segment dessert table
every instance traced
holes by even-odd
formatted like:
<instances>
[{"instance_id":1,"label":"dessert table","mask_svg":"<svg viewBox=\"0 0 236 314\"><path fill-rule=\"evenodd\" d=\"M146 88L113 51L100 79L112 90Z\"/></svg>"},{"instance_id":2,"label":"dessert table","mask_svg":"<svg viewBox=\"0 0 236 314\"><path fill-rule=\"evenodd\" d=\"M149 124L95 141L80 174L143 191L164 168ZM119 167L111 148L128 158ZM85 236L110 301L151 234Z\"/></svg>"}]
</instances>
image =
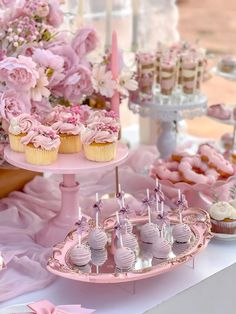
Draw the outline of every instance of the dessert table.
<instances>
[{"instance_id":1,"label":"dessert table","mask_svg":"<svg viewBox=\"0 0 236 314\"><path fill-rule=\"evenodd\" d=\"M212 239L206 250L202 251L195 259L195 267L193 268L191 263L180 266L174 270L154 278L143 280L133 285L132 283L107 285L85 283L59 278L52 284L46 288L35 292L23 295L8 301L1 304L0 314L7 314L8 312L2 308L12 305L26 303L43 299L47 299L56 304L72 304L81 303L84 307L96 309L96 313L101 314L124 314L157 313L156 307L158 307L158 314L171 313L178 313L179 307L175 307L175 312L171 308L173 298L182 296L181 299L187 301L187 295L191 293L193 294L190 300L193 307L191 311L192 314L207 313L222 314L222 307L224 302L228 303L229 310L224 313L231 314L235 313L230 297L230 293L234 293L230 286L224 284L222 290L216 283L219 276L224 277L224 273L230 278L234 278L236 271L236 258L235 241L223 241ZM208 305L212 300L209 296L216 296L219 290L221 298L214 297L214 311L200 312L198 306L198 302L200 307L203 303L206 310ZM207 279L207 287L210 287L208 293L201 295L202 303L198 301L199 294L194 292L196 288L198 291ZM189 313L186 306L186 311L181 310L184 313ZM179 299L181 306L184 306Z\"/></svg>"}]
</instances>

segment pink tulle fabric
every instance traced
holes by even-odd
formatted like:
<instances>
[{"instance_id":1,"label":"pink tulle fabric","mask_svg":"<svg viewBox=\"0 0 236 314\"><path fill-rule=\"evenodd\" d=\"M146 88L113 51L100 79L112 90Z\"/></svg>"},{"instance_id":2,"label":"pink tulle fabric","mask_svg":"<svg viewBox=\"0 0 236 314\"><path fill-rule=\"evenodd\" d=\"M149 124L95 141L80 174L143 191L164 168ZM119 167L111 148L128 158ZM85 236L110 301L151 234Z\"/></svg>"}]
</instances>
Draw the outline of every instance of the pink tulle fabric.
<instances>
[{"instance_id":1,"label":"pink tulle fabric","mask_svg":"<svg viewBox=\"0 0 236 314\"><path fill-rule=\"evenodd\" d=\"M0 301L4 301L21 294L45 287L53 281L55 277L46 270L46 266L47 260L50 255L51 249L43 247L35 242L35 234L48 223L49 220L59 212L61 195L59 188L60 176L52 176L48 178L42 177L37 177L25 186L23 192L13 192L6 198L0 200L0 249L7 265L7 269L0 272ZM127 200L132 216L135 212L140 212L142 208L141 200L145 196L145 192L148 187L152 191L155 186L154 180L147 175L149 167L157 157L157 152L155 147L143 147L135 151L131 152L128 161L123 165L119 167L119 176L122 189L127 193L132 195ZM82 208L89 208L84 214L92 215L93 211L92 206L95 200L95 194L97 191L101 195L115 191L115 170L106 172L86 173L77 177L80 182L80 204ZM162 182L162 189L165 194L167 205L174 209L179 187L185 193L189 205L201 206L205 208L212 202L211 195L205 195L204 193L211 191L204 185L196 185L191 187L184 183L174 185L169 182ZM111 199L103 201L102 216L106 217L112 214L119 208L116 200ZM215 193L221 195L227 195L221 192L225 185L225 190L229 191L230 186L236 183L236 177L233 177L225 183L217 183L215 186Z\"/></svg>"}]
</instances>

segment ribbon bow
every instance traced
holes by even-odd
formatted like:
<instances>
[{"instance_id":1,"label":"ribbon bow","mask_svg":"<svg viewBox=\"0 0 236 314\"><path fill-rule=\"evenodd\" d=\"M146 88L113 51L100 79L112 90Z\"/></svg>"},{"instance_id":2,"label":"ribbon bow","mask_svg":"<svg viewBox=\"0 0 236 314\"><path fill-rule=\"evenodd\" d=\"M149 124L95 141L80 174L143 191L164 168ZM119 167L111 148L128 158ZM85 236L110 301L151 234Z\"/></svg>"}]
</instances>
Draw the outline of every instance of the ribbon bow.
<instances>
[{"instance_id":1,"label":"ribbon bow","mask_svg":"<svg viewBox=\"0 0 236 314\"><path fill-rule=\"evenodd\" d=\"M82 308L81 305L64 305L56 306L54 305L50 302L46 300L41 300L43 301L36 302L28 305L29 308L36 314L89 314L94 312L94 310Z\"/></svg>"},{"instance_id":2,"label":"ribbon bow","mask_svg":"<svg viewBox=\"0 0 236 314\"><path fill-rule=\"evenodd\" d=\"M118 202L120 207L122 207L122 201L124 197L125 194L124 191L120 191L122 192L118 192L116 195L116 198Z\"/></svg>"},{"instance_id":3,"label":"ribbon bow","mask_svg":"<svg viewBox=\"0 0 236 314\"><path fill-rule=\"evenodd\" d=\"M186 199L184 194L181 194L180 198L177 202L177 205L179 210L183 210L187 208L188 207L188 203Z\"/></svg>"},{"instance_id":4,"label":"ribbon bow","mask_svg":"<svg viewBox=\"0 0 236 314\"><path fill-rule=\"evenodd\" d=\"M88 223L86 217L82 216L82 218L76 222L76 224L78 227L78 233L81 234L82 234L83 231L87 231L88 229Z\"/></svg>"},{"instance_id":5,"label":"ribbon bow","mask_svg":"<svg viewBox=\"0 0 236 314\"><path fill-rule=\"evenodd\" d=\"M121 208L119 211L120 214L125 217L128 215L129 206L127 205L126 205L122 207Z\"/></svg>"},{"instance_id":6,"label":"ribbon bow","mask_svg":"<svg viewBox=\"0 0 236 314\"><path fill-rule=\"evenodd\" d=\"M97 212L101 213L102 204L102 200L98 200L93 206L93 207L95 211L95 214Z\"/></svg>"},{"instance_id":7,"label":"ribbon bow","mask_svg":"<svg viewBox=\"0 0 236 314\"><path fill-rule=\"evenodd\" d=\"M161 189L161 185L158 183L158 184L155 188L154 190L155 194L157 199L158 196L158 199L155 200L158 201L160 203L165 201L165 198L164 194Z\"/></svg>"},{"instance_id":8,"label":"ribbon bow","mask_svg":"<svg viewBox=\"0 0 236 314\"><path fill-rule=\"evenodd\" d=\"M159 213L157 215L156 219L156 223L161 230L164 225L169 225L170 223L168 216L168 212L163 212L163 214Z\"/></svg>"},{"instance_id":9,"label":"ribbon bow","mask_svg":"<svg viewBox=\"0 0 236 314\"><path fill-rule=\"evenodd\" d=\"M115 233L117 238L120 238L121 231L122 227L120 223L117 222L114 228L115 229Z\"/></svg>"},{"instance_id":10,"label":"ribbon bow","mask_svg":"<svg viewBox=\"0 0 236 314\"><path fill-rule=\"evenodd\" d=\"M145 197L142 201L142 203L144 207L149 207L147 206L151 207L153 203L153 200L150 198Z\"/></svg>"}]
</instances>

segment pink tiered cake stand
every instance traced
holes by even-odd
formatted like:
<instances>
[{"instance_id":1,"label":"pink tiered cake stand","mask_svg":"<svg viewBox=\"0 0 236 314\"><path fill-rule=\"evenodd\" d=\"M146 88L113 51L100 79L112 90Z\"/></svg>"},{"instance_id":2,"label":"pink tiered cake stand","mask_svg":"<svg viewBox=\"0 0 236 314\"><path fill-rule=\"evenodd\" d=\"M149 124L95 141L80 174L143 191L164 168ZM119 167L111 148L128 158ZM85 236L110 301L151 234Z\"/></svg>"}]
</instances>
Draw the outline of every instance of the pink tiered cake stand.
<instances>
[{"instance_id":1,"label":"pink tiered cake stand","mask_svg":"<svg viewBox=\"0 0 236 314\"><path fill-rule=\"evenodd\" d=\"M93 170L108 170L122 164L128 156L128 146L119 143L117 147L117 156L115 160L108 162L101 163L97 162L92 162L86 159L83 153L73 154L59 154L56 162L50 165L44 166L33 165L26 162L24 154L15 152L11 150L10 146L5 147L4 156L5 160L16 167L37 172L46 172L54 174L62 174L63 178L62 182L60 184L61 196L62 194L61 203L61 209L58 215L51 219L48 225L37 234L37 242L47 247L55 244L62 240L72 228L78 218L78 205L79 188L80 184L76 180L76 174Z\"/></svg>"}]
</instances>

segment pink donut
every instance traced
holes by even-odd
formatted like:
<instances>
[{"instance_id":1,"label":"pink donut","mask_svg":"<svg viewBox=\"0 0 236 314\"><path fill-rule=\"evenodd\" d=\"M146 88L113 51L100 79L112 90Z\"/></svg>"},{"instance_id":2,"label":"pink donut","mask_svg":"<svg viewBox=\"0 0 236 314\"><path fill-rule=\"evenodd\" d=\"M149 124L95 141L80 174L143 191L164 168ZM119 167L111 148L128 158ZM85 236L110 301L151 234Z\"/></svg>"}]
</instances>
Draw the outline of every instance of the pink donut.
<instances>
[{"instance_id":1,"label":"pink donut","mask_svg":"<svg viewBox=\"0 0 236 314\"><path fill-rule=\"evenodd\" d=\"M214 104L216 105L211 105L208 109L207 113L209 117L210 116L221 120L229 120L231 117L231 110L226 107L225 104Z\"/></svg>"},{"instance_id":2,"label":"pink donut","mask_svg":"<svg viewBox=\"0 0 236 314\"><path fill-rule=\"evenodd\" d=\"M210 169L206 163L201 160L200 156L197 155L193 157L186 157L182 159L179 165L179 170L186 181L187 182L193 184L211 184L215 182L219 176L218 172L214 169ZM196 171L199 171L203 173L199 173Z\"/></svg>"},{"instance_id":3,"label":"pink donut","mask_svg":"<svg viewBox=\"0 0 236 314\"><path fill-rule=\"evenodd\" d=\"M182 181L182 178L178 170L179 163L175 161L169 161L157 160L153 165L152 172L160 179L165 180L169 180L174 183Z\"/></svg>"},{"instance_id":4,"label":"pink donut","mask_svg":"<svg viewBox=\"0 0 236 314\"><path fill-rule=\"evenodd\" d=\"M223 155L216 151L216 149L208 144L201 144L199 148L199 153L201 157L201 159L208 162L209 167L216 169L219 174L223 177L228 177L234 174L234 169L231 163L226 160L223 156Z\"/></svg>"}]
</instances>

